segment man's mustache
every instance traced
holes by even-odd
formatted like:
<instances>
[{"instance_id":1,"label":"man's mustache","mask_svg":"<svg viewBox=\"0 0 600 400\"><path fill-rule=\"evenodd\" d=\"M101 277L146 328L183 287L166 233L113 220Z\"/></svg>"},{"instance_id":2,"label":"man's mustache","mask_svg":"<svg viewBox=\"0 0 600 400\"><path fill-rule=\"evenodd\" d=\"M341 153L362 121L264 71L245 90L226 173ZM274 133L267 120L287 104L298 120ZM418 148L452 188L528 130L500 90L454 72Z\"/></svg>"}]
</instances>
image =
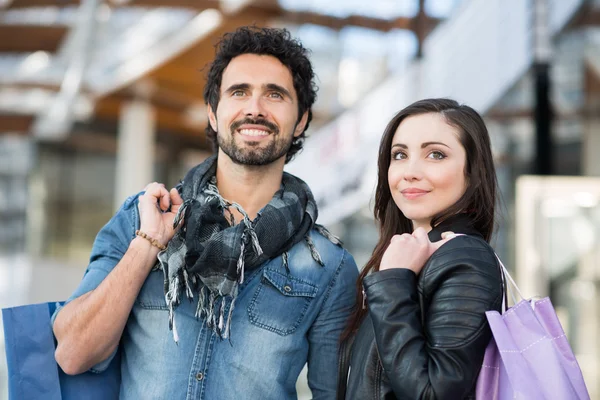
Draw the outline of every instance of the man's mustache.
<instances>
[{"instance_id":1,"label":"man's mustache","mask_svg":"<svg viewBox=\"0 0 600 400\"><path fill-rule=\"evenodd\" d=\"M276 125L262 118L253 119L251 118L247 118L233 122L230 128L232 133L233 133L243 125L261 125L265 127L274 134L278 134L279 130Z\"/></svg>"}]
</instances>

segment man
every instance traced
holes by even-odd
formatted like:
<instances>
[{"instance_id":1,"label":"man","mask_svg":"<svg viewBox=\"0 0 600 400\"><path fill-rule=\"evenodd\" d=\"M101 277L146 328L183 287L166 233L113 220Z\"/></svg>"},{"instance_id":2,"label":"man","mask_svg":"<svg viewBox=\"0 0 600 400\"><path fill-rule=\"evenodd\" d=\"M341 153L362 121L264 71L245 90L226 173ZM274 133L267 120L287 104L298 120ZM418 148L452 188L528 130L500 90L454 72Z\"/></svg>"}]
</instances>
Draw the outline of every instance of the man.
<instances>
[{"instance_id":1,"label":"man","mask_svg":"<svg viewBox=\"0 0 600 400\"><path fill-rule=\"evenodd\" d=\"M274 29L241 28L223 37L210 69L204 93L209 119L208 136L217 142L217 154L188 172L181 185L169 191L156 182L147 186L144 193L131 197L97 236L86 273L80 285L64 307L56 312L53 326L58 345L55 358L66 373L76 374L89 369L104 369L120 346L122 379L121 399L296 399L295 383L303 366L308 361L308 380L315 400L335 397L338 340L354 303L357 269L353 259L324 228L316 225L317 211L313 196L304 182L283 171L284 165L301 148L316 95L312 67L301 44L290 38L289 31Z\"/></svg>"}]
</instances>

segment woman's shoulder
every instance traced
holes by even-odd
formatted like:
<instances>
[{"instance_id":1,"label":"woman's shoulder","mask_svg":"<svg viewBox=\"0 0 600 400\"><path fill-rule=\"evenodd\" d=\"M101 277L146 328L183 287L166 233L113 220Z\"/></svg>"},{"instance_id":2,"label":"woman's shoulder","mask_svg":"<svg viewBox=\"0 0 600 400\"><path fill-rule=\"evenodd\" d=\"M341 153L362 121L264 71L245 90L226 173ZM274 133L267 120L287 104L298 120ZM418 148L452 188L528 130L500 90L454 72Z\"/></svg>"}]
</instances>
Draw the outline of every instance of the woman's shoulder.
<instances>
[{"instance_id":1,"label":"woman's shoulder","mask_svg":"<svg viewBox=\"0 0 600 400\"><path fill-rule=\"evenodd\" d=\"M477 255L483 258L496 260L496 254L493 248L480 235L455 234L457 235L440 247L432 256L432 258L449 257L464 255Z\"/></svg>"},{"instance_id":2,"label":"woman's shoulder","mask_svg":"<svg viewBox=\"0 0 600 400\"><path fill-rule=\"evenodd\" d=\"M433 274L440 274L445 275L453 270L463 272L474 270L492 280L497 281L501 281L501 271L497 256L494 250L483 238L473 235L458 235L450 240L435 251L425 266L424 271L426 275Z\"/></svg>"}]
</instances>

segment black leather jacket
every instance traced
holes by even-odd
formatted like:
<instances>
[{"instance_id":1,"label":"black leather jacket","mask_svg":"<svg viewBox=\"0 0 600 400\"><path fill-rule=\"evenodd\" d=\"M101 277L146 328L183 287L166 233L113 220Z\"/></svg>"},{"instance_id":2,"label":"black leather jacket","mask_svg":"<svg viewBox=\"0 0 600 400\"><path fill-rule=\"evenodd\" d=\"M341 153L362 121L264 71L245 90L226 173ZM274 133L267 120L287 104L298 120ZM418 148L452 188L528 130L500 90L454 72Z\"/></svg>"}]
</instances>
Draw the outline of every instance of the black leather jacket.
<instances>
[{"instance_id":1,"label":"black leather jacket","mask_svg":"<svg viewBox=\"0 0 600 400\"><path fill-rule=\"evenodd\" d=\"M485 315L488 310L500 311L502 300L502 281L500 268L493 250L477 231L470 226L465 216L460 216L438 226L429 233L430 241L441 240L441 233L448 230L469 235L456 237L438 249L427 262L419 276L406 269L396 269L374 272L365 278L364 283L368 307L368 314L356 335L352 349L346 399L474 399L474 389L486 348L492 336Z\"/></svg>"}]
</instances>

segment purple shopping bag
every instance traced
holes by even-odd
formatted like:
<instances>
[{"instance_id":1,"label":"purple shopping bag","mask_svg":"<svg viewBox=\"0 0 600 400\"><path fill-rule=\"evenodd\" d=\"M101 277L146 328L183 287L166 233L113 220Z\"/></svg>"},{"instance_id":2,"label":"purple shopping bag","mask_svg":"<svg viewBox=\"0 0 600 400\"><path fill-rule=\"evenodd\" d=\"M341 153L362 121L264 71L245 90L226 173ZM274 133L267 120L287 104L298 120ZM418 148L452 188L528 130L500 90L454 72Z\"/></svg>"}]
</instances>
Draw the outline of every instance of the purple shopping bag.
<instances>
[{"instance_id":1,"label":"purple shopping bag","mask_svg":"<svg viewBox=\"0 0 600 400\"><path fill-rule=\"evenodd\" d=\"M584 400L590 399L580 368L572 351L549 298L538 300L522 300L502 314L492 310L486 313L493 337L486 350L483 363L476 386L476 399L499 400L561 399ZM512 283L519 294L523 298L501 262L505 277Z\"/></svg>"}]
</instances>

